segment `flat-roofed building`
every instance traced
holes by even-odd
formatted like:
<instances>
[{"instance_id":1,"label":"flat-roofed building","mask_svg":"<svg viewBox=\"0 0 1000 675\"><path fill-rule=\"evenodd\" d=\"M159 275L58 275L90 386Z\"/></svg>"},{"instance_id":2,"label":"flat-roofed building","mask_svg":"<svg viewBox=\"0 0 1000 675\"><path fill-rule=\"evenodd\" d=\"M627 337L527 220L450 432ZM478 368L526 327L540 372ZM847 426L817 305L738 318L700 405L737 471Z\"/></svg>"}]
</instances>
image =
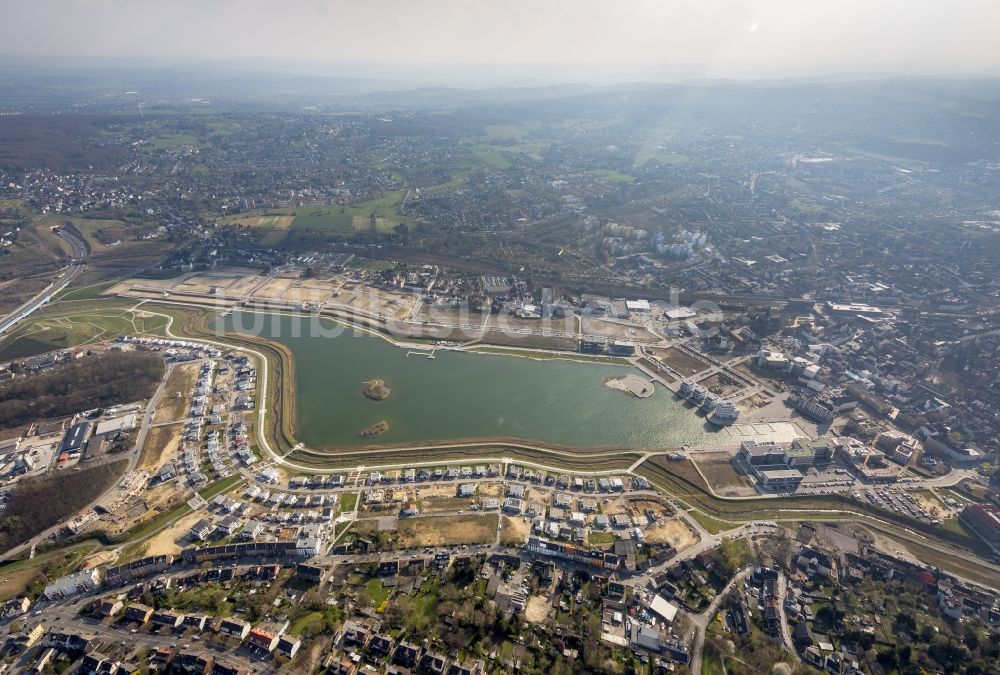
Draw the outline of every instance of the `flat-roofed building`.
<instances>
[{"instance_id":1,"label":"flat-roofed building","mask_svg":"<svg viewBox=\"0 0 1000 675\"><path fill-rule=\"evenodd\" d=\"M1000 553L1000 508L991 504L969 504L961 512L960 519L974 531L996 552Z\"/></svg>"},{"instance_id":2,"label":"flat-roofed building","mask_svg":"<svg viewBox=\"0 0 1000 675\"><path fill-rule=\"evenodd\" d=\"M789 491L797 489L803 479L803 475L800 471L792 469L765 469L758 472L761 486L769 490L785 490Z\"/></svg>"},{"instance_id":3,"label":"flat-roofed building","mask_svg":"<svg viewBox=\"0 0 1000 675\"><path fill-rule=\"evenodd\" d=\"M137 416L134 412L126 415L110 419L105 419L98 422L95 431L95 436L105 436L129 431L137 427Z\"/></svg>"},{"instance_id":4,"label":"flat-roofed building","mask_svg":"<svg viewBox=\"0 0 1000 675\"><path fill-rule=\"evenodd\" d=\"M80 452L86 444L90 434L91 426L90 422L81 422L71 426L64 438L59 448L60 453L67 453Z\"/></svg>"}]
</instances>

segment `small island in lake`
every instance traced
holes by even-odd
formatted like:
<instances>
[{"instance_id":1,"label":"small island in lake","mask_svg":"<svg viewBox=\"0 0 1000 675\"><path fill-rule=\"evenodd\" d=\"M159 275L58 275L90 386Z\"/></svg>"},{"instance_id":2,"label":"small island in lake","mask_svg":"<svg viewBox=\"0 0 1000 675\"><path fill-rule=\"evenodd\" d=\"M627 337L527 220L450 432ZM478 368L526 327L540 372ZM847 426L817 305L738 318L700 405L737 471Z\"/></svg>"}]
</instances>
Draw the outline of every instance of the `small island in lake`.
<instances>
[{"instance_id":1,"label":"small island in lake","mask_svg":"<svg viewBox=\"0 0 1000 675\"><path fill-rule=\"evenodd\" d=\"M389 424L386 420L382 420L361 431L359 435L363 437L371 437L383 434L389 430Z\"/></svg>"},{"instance_id":2,"label":"small island in lake","mask_svg":"<svg viewBox=\"0 0 1000 675\"><path fill-rule=\"evenodd\" d=\"M364 384L363 394L368 398L377 401L386 400L391 394L391 390L382 379L374 379Z\"/></svg>"}]
</instances>

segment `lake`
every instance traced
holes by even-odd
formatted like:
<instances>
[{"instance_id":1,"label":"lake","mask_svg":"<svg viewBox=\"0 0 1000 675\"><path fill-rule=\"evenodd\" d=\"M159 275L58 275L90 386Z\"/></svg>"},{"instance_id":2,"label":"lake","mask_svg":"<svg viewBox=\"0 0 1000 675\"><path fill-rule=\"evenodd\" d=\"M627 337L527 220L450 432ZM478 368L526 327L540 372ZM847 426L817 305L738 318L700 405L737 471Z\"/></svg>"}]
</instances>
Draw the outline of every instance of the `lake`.
<instances>
[{"instance_id":1,"label":"lake","mask_svg":"<svg viewBox=\"0 0 1000 675\"><path fill-rule=\"evenodd\" d=\"M408 351L372 334L358 333L326 319L243 312L226 319L226 329L268 338L287 346L293 354L296 380L297 439L313 449L379 444L415 444L458 439L512 438L578 447L671 448L704 440L716 430L659 384L650 398L639 398L604 385L605 378L641 372L628 366L437 350L434 360L424 354L407 356ZM392 390L389 398L377 402L362 395L366 382L380 378ZM375 437L362 437L359 432L383 420L389 423L389 431Z\"/></svg>"}]
</instances>

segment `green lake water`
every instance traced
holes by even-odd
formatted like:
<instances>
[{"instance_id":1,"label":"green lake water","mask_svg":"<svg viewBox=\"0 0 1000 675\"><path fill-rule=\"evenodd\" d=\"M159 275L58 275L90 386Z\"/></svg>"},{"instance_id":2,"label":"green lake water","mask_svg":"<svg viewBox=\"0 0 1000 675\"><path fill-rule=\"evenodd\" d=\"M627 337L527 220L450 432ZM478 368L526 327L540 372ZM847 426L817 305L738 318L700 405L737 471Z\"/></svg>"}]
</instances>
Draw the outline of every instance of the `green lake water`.
<instances>
[{"instance_id":1,"label":"green lake water","mask_svg":"<svg viewBox=\"0 0 1000 675\"><path fill-rule=\"evenodd\" d=\"M244 313L227 319L227 329L268 338L287 346L293 353L297 392L297 439L314 448L346 447L373 444L401 444L463 439L513 438L579 447L670 448L702 440L715 429L660 385L650 398L641 399L604 385L605 378L641 372L624 366L555 360L539 360L499 355L437 351L434 359L412 354L376 336L357 333L325 319ZM362 394L365 381L382 378L393 392L387 400L371 401ZM373 438L361 437L359 432L383 419L389 421L390 431Z\"/></svg>"}]
</instances>

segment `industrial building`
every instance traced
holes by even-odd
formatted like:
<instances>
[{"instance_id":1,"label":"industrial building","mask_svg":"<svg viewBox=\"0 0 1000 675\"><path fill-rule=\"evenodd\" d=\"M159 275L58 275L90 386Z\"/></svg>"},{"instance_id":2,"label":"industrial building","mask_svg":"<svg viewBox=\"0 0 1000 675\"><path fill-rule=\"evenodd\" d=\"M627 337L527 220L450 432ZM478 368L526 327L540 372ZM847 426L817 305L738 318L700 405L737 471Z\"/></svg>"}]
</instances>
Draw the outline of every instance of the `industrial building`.
<instances>
[{"instance_id":1,"label":"industrial building","mask_svg":"<svg viewBox=\"0 0 1000 675\"><path fill-rule=\"evenodd\" d=\"M70 427L59 448L59 452L68 454L81 452L88 440L91 427L90 422L80 422Z\"/></svg>"}]
</instances>

